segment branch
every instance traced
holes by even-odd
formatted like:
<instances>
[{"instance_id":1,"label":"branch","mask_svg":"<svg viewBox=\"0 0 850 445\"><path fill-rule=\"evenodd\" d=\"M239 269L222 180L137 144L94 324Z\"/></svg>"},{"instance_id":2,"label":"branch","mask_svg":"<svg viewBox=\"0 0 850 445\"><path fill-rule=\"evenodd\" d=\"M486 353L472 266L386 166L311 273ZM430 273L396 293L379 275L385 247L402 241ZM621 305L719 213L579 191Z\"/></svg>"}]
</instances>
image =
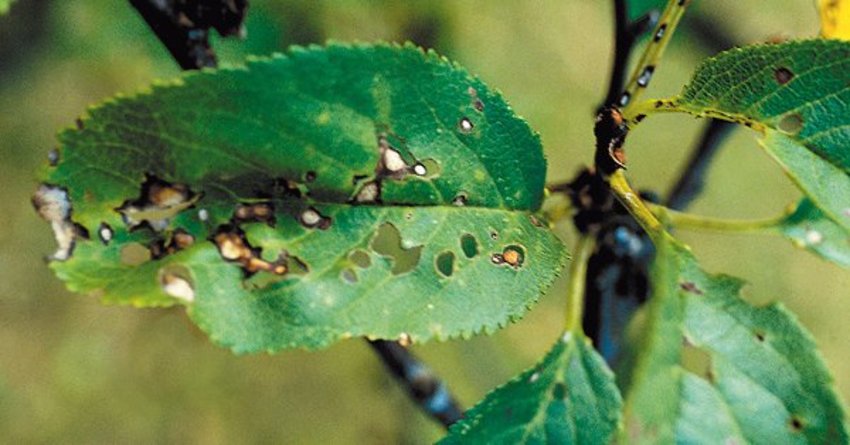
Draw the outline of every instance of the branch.
<instances>
[{"instance_id":1,"label":"branch","mask_svg":"<svg viewBox=\"0 0 850 445\"><path fill-rule=\"evenodd\" d=\"M637 39L656 25L659 17L659 10L653 10L634 22L629 22L627 0L614 0L615 29L615 48L614 61L606 97L602 107L614 105L618 102L623 90L629 60Z\"/></svg>"},{"instance_id":2,"label":"branch","mask_svg":"<svg viewBox=\"0 0 850 445\"><path fill-rule=\"evenodd\" d=\"M386 367L405 388L407 393L420 408L447 428L462 417L462 412L459 404L449 391L445 383L441 380L425 365L410 352L398 342L381 340L369 340L370 345L380 357Z\"/></svg>"},{"instance_id":3,"label":"branch","mask_svg":"<svg viewBox=\"0 0 850 445\"><path fill-rule=\"evenodd\" d=\"M217 66L217 60L209 42L210 27L216 29L221 36L243 35L243 22L248 5L248 0L129 0L131 4L140 14L184 71Z\"/></svg>"},{"instance_id":4,"label":"branch","mask_svg":"<svg viewBox=\"0 0 850 445\"><path fill-rule=\"evenodd\" d=\"M705 183L705 178L708 168L725 139L731 132L735 124L725 121L713 119L706 124L701 136L700 141L693 152L686 167L682 172L669 195L666 201L666 206L672 209L679 210L685 209L703 190Z\"/></svg>"}]
</instances>

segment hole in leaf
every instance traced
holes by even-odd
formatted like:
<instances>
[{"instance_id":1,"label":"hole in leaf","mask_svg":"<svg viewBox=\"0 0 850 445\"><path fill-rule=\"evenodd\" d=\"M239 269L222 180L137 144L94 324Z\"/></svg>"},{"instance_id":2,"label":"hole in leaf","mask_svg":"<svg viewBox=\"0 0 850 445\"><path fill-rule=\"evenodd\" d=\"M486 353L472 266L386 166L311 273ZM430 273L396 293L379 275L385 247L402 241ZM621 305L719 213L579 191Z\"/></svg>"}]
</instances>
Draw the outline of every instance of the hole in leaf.
<instances>
[{"instance_id":1,"label":"hole in leaf","mask_svg":"<svg viewBox=\"0 0 850 445\"><path fill-rule=\"evenodd\" d=\"M175 184L162 180L155 176L148 174L141 186L140 196L135 199L126 201L116 210L121 214L124 221L131 229L147 224L153 231L161 231L168 227L170 219L191 206L200 199L201 194L194 194L185 184Z\"/></svg>"},{"instance_id":2,"label":"hole in leaf","mask_svg":"<svg viewBox=\"0 0 850 445\"><path fill-rule=\"evenodd\" d=\"M281 252L276 261L267 261L262 258L260 248L255 248L249 245L242 230L237 227L229 226L221 226L212 239L218 248L220 255L227 261L240 264L247 277L261 271L280 276L290 273L290 263L301 262L296 258L290 258L287 252Z\"/></svg>"},{"instance_id":3,"label":"hole in leaf","mask_svg":"<svg viewBox=\"0 0 850 445\"><path fill-rule=\"evenodd\" d=\"M362 250L354 250L349 256L349 260L353 263L358 267L363 268L368 268L371 264L371 259L368 253Z\"/></svg>"},{"instance_id":4,"label":"hole in leaf","mask_svg":"<svg viewBox=\"0 0 850 445\"><path fill-rule=\"evenodd\" d=\"M172 297L188 302L194 301L195 295L191 279L191 275L188 269L182 266L175 266L171 265L160 269L159 274L159 282L162 289L166 294Z\"/></svg>"},{"instance_id":5,"label":"hole in leaf","mask_svg":"<svg viewBox=\"0 0 850 445\"><path fill-rule=\"evenodd\" d=\"M431 178L437 176L441 173L441 168L440 163L433 159L429 158L421 161L415 165L414 165L413 169L414 173L420 176Z\"/></svg>"},{"instance_id":6,"label":"hole in leaf","mask_svg":"<svg viewBox=\"0 0 850 445\"><path fill-rule=\"evenodd\" d=\"M468 134L472 132L474 128L474 125L470 119L466 117L462 117L458 123L458 129L461 133Z\"/></svg>"},{"instance_id":7,"label":"hole in leaf","mask_svg":"<svg viewBox=\"0 0 850 445\"><path fill-rule=\"evenodd\" d=\"M766 340L766 336L765 332L758 330L756 331L754 331L754 335L757 341L759 342L763 342Z\"/></svg>"},{"instance_id":8,"label":"hole in leaf","mask_svg":"<svg viewBox=\"0 0 850 445\"><path fill-rule=\"evenodd\" d=\"M56 148L52 148L48 153L48 162L51 167L56 167L58 164L60 160L60 154L58 149Z\"/></svg>"},{"instance_id":9,"label":"hole in leaf","mask_svg":"<svg viewBox=\"0 0 850 445\"><path fill-rule=\"evenodd\" d=\"M353 284L357 283L358 279L356 272L350 268L346 268L341 271L340 276L343 281L349 284Z\"/></svg>"},{"instance_id":10,"label":"hole in leaf","mask_svg":"<svg viewBox=\"0 0 850 445\"><path fill-rule=\"evenodd\" d=\"M478 244L476 239L473 235L469 234L465 234L461 236L460 242L462 250L467 258L472 258L478 255Z\"/></svg>"},{"instance_id":11,"label":"hole in leaf","mask_svg":"<svg viewBox=\"0 0 850 445\"><path fill-rule=\"evenodd\" d=\"M708 351L693 344L684 336L681 357L681 362L682 366L685 370L702 377L710 381L714 378L711 376L712 362L711 356Z\"/></svg>"},{"instance_id":12,"label":"hole in leaf","mask_svg":"<svg viewBox=\"0 0 850 445\"><path fill-rule=\"evenodd\" d=\"M458 206L464 206L467 204L468 200L468 196L466 192L460 191L455 197L452 202L453 205Z\"/></svg>"},{"instance_id":13,"label":"hole in leaf","mask_svg":"<svg viewBox=\"0 0 850 445\"><path fill-rule=\"evenodd\" d=\"M364 183L356 194L354 200L355 202L360 203L371 203L380 201L381 187L380 182L374 181L369 181L371 182Z\"/></svg>"},{"instance_id":14,"label":"hole in leaf","mask_svg":"<svg viewBox=\"0 0 850 445\"><path fill-rule=\"evenodd\" d=\"M799 133L802 129L804 124L803 119L801 115L797 113L792 113L783 117L779 122L777 128L781 131L787 134L794 135Z\"/></svg>"},{"instance_id":15,"label":"hole in leaf","mask_svg":"<svg viewBox=\"0 0 850 445\"><path fill-rule=\"evenodd\" d=\"M554 386L552 391L552 395L555 400L562 400L566 398L567 394L567 388L565 383L561 382L557 382Z\"/></svg>"},{"instance_id":16,"label":"hole in leaf","mask_svg":"<svg viewBox=\"0 0 850 445\"><path fill-rule=\"evenodd\" d=\"M779 67L774 72L774 77L776 81L779 85L784 85L791 81L794 77L794 73L789 69L785 67Z\"/></svg>"},{"instance_id":17,"label":"hole in leaf","mask_svg":"<svg viewBox=\"0 0 850 445\"><path fill-rule=\"evenodd\" d=\"M77 237L88 238L88 231L81 226L72 222L72 206L67 191L63 188L46 184L42 184L32 197L32 203L39 215L50 224L54 232L54 236L58 246L56 252L48 258L51 260L64 261L72 256Z\"/></svg>"},{"instance_id":18,"label":"hole in leaf","mask_svg":"<svg viewBox=\"0 0 850 445\"><path fill-rule=\"evenodd\" d=\"M299 216L300 223L307 228L317 228L321 230L325 230L329 228L331 224L331 218L323 215L316 209L312 207L310 207L301 212Z\"/></svg>"},{"instance_id":19,"label":"hole in leaf","mask_svg":"<svg viewBox=\"0 0 850 445\"><path fill-rule=\"evenodd\" d=\"M450 251L446 251L438 255L436 259L435 264L437 270L442 276L449 277L453 275L454 269L455 257L454 253Z\"/></svg>"},{"instance_id":20,"label":"hole in leaf","mask_svg":"<svg viewBox=\"0 0 850 445\"><path fill-rule=\"evenodd\" d=\"M406 249L403 245L401 235L397 228L392 224L387 222L382 224L378 229L371 243L371 248L380 255L390 257L393 262L392 273L396 275L408 272L417 266L421 255L422 246L417 246Z\"/></svg>"},{"instance_id":21,"label":"hole in leaf","mask_svg":"<svg viewBox=\"0 0 850 445\"><path fill-rule=\"evenodd\" d=\"M140 243L129 243L121 248L120 253L120 260L123 265L136 267L147 262L152 258L151 251Z\"/></svg>"},{"instance_id":22,"label":"hole in leaf","mask_svg":"<svg viewBox=\"0 0 850 445\"><path fill-rule=\"evenodd\" d=\"M317 173L314 171L309 171L305 174L304 181L308 183L315 181L317 177Z\"/></svg>"},{"instance_id":23,"label":"hole in leaf","mask_svg":"<svg viewBox=\"0 0 850 445\"><path fill-rule=\"evenodd\" d=\"M194 244L195 238L183 229L181 228L174 231L167 240L163 239L155 241L151 244L149 249L153 259L158 259L189 247Z\"/></svg>"},{"instance_id":24,"label":"hole in leaf","mask_svg":"<svg viewBox=\"0 0 850 445\"><path fill-rule=\"evenodd\" d=\"M106 223L102 222L98 228L98 235L104 245L108 245L112 239L114 235L112 228Z\"/></svg>"}]
</instances>

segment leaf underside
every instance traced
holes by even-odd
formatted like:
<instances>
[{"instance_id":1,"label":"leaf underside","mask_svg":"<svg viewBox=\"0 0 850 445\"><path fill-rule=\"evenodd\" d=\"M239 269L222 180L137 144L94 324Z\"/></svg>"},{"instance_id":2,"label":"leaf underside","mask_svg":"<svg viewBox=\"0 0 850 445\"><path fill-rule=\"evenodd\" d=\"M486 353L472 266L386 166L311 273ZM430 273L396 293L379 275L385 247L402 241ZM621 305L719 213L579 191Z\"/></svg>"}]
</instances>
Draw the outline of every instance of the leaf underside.
<instances>
[{"instance_id":1,"label":"leaf underside","mask_svg":"<svg viewBox=\"0 0 850 445\"><path fill-rule=\"evenodd\" d=\"M289 55L251 61L245 68L194 73L135 97L120 97L95 108L77 126L61 133L57 164L47 169L42 179L50 187L66 190L73 209L72 218L92 239L78 239L71 258L51 265L73 291L101 293L106 302L163 307L183 301L191 318L217 342L238 351L270 351L292 347L320 348L350 336L426 340L493 330L520 316L554 280L566 257L562 245L535 215L542 201L545 162L538 138L501 98L455 64L411 46L335 46L294 48ZM128 260L132 249L142 260Z\"/></svg>"},{"instance_id":2,"label":"leaf underside","mask_svg":"<svg viewBox=\"0 0 850 445\"><path fill-rule=\"evenodd\" d=\"M702 271L689 251L666 235L660 237L653 278L654 288L641 350L630 387L626 389L624 443L847 443L848 435L843 408L834 390L832 380L810 336L783 306L775 304L757 309L740 299L741 280L726 276L711 276Z\"/></svg>"},{"instance_id":3,"label":"leaf underside","mask_svg":"<svg viewBox=\"0 0 850 445\"><path fill-rule=\"evenodd\" d=\"M514 444L537 443L564 444L594 444L609 443L619 424L621 400L611 372L585 337L567 334L559 340L541 362L494 391L466 413L463 418L451 427L449 434L440 444Z\"/></svg>"},{"instance_id":4,"label":"leaf underside","mask_svg":"<svg viewBox=\"0 0 850 445\"><path fill-rule=\"evenodd\" d=\"M850 267L850 231L834 222L830 219L809 200L803 199L797 206L794 212L784 219L780 226L781 233L796 245L806 249L826 259L844 267Z\"/></svg>"}]
</instances>

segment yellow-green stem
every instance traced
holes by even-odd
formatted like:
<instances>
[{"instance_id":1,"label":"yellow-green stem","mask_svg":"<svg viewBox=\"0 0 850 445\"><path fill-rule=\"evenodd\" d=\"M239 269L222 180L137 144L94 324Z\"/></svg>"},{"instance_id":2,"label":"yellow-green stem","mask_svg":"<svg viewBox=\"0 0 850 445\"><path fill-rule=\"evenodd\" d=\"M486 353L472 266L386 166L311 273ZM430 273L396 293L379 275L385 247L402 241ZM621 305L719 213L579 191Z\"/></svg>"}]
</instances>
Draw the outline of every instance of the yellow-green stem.
<instances>
[{"instance_id":1,"label":"yellow-green stem","mask_svg":"<svg viewBox=\"0 0 850 445\"><path fill-rule=\"evenodd\" d=\"M639 113L635 113L633 105L647 87L650 80L684 13L691 0L670 0L650 38L650 43L644 51L629 80L625 87L625 91L620 103L623 114L628 121L632 121Z\"/></svg>"},{"instance_id":2,"label":"yellow-green stem","mask_svg":"<svg viewBox=\"0 0 850 445\"><path fill-rule=\"evenodd\" d=\"M582 332L582 323L585 300L585 288L587 267L589 259L592 254L595 244L595 239L590 236L582 236L578 241L573 257L570 269L569 284L567 294L567 300L565 330L569 332L579 333Z\"/></svg>"},{"instance_id":3,"label":"yellow-green stem","mask_svg":"<svg viewBox=\"0 0 850 445\"><path fill-rule=\"evenodd\" d=\"M715 218L679 212L654 204L646 204L657 217L670 225L679 229L727 232L765 232L773 230L787 218L788 212L778 216L770 218L749 220L738 220Z\"/></svg>"},{"instance_id":4,"label":"yellow-green stem","mask_svg":"<svg viewBox=\"0 0 850 445\"><path fill-rule=\"evenodd\" d=\"M612 191L619 200L636 220L650 236L651 238L655 239L664 232L664 228L662 224L656 217L639 196L637 192L631 188L626 178L623 170L616 170L609 178L609 185Z\"/></svg>"}]
</instances>

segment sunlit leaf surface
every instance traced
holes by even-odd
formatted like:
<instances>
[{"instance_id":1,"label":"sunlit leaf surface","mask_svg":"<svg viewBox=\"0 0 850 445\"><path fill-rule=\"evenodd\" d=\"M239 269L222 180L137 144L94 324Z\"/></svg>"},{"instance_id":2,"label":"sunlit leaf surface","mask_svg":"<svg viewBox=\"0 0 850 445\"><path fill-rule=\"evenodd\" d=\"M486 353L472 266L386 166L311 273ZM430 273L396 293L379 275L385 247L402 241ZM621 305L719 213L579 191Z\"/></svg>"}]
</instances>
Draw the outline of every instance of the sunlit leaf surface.
<instances>
[{"instance_id":1,"label":"sunlit leaf surface","mask_svg":"<svg viewBox=\"0 0 850 445\"><path fill-rule=\"evenodd\" d=\"M51 266L72 290L101 294L106 301L152 307L186 303L190 317L216 341L239 351L275 350L291 347L320 348L349 335L395 338L405 334L414 341L464 335L495 329L520 316L553 281L566 257L560 242L534 214L541 205L545 166L539 139L494 91L440 56L409 46L334 46L293 49L289 55L253 61L245 68L192 74L133 97L119 97L93 109L76 126L60 134L61 143L34 199L41 214L51 222L61 245Z\"/></svg>"}]
</instances>

